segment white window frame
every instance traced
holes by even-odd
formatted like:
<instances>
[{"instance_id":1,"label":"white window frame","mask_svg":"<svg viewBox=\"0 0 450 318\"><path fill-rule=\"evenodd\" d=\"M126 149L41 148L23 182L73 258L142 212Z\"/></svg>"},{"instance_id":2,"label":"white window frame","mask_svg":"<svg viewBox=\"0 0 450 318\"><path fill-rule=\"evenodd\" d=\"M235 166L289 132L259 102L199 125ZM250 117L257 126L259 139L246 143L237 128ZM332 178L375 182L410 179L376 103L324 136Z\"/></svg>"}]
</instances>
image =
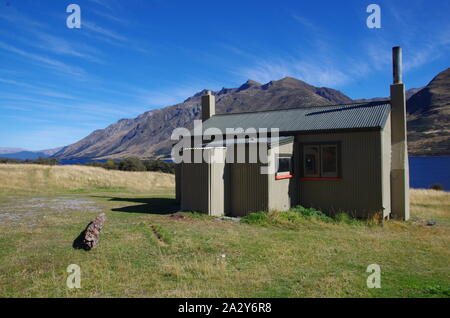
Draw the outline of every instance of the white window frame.
<instances>
[{"instance_id":1,"label":"white window frame","mask_svg":"<svg viewBox=\"0 0 450 318\"><path fill-rule=\"evenodd\" d=\"M292 154L278 154L277 159L277 167L276 176L281 176L292 175L293 164L292 159ZM279 167L279 163L281 158L285 159L289 159L289 171L285 171L281 172L278 171Z\"/></svg>"}]
</instances>

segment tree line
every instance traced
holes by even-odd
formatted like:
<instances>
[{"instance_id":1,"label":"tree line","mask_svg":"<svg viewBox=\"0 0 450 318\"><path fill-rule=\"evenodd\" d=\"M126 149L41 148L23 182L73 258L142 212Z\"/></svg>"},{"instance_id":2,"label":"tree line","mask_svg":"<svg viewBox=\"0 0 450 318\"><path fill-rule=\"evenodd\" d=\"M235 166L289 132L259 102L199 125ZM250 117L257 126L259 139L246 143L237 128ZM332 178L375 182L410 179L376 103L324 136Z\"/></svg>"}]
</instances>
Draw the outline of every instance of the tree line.
<instances>
[{"instance_id":1,"label":"tree line","mask_svg":"<svg viewBox=\"0 0 450 318\"><path fill-rule=\"evenodd\" d=\"M174 174L175 172L175 164L170 162L166 162L161 160L142 160L138 158L130 157L118 161L112 160L108 160L105 162L89 162L84 165L90 166L99 167L110 170L133 171L155 171Z\"/></svg>"},{"instance_id":2,"label":"tree line","mask_svg":"<svg viewBox=\"0 0 450 318\"><path fill-rule=\"evenodd\" d=\"M0 158L0 163L23 164L33 164L52 165L57 165L59 161L55 158L40 158L42 157L35 159L29 159L23 160L8 158Z\"/></svg>"},{"instance_id":3,"label":"tree line","mask_svg":"<svg viewBox=\"0 0 450 318\"><path fill-rule=\"evenodd\" d=\"M77 165L82 165L95 167L99 167L110 170L133 171L155 171L174 174L175 172L175 164L170 162L164 162L166 161L152 159L146 160L142 160L138 158L133 157L129 157L121 160L108 160L104 162L94 161ZM34 164L51 165L55 165L59 164L58 159L54 158L43 158L22 160L7 158L0 158L0 164L10 163L15 164Z\"/></svg>"}]
</instances>

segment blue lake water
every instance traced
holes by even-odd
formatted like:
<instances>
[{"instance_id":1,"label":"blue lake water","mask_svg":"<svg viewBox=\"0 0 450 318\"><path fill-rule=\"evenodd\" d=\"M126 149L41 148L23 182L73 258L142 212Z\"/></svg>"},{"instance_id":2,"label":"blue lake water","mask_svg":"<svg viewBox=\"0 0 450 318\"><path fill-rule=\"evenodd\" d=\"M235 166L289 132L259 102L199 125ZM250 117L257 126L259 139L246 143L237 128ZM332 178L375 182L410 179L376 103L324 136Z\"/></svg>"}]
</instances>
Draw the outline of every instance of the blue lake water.
<instances>
[{"instance_id":1,"label":"blue lake water","mask_svg":"<svg viewBox=\"0 0 450 318\"><path fill-rule=\"evenodd\" d=\"M60 159L58 162L59 164L64 165L68 165L85 164L91 162L105 162L108 160L101 160L83 159Z\"/></svg>"},{"instance_id":2,"label":"blue lake water","mask_svg":"<svg viewBox=\"0 0 450 318\"><path fill-rule=\"evenodd\" d=\"M434 184L441 184L447 192L450 190L450 157L410 157L409 161L410 175L410 188L428 188Z\"/></svg>"}]
</instances>

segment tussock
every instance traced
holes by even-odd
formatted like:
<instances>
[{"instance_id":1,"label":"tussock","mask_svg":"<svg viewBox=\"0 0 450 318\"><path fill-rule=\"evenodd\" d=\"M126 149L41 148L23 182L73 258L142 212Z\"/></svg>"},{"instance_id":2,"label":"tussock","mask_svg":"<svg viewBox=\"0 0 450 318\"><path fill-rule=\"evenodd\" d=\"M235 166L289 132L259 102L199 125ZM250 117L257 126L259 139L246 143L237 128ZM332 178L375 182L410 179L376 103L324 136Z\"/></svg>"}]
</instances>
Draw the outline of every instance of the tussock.
<instances>
[{"instance_id":1,"label":"tussock","mask_svg":"<svg viewBox=\"0 0 450 318\"><path fill-rule=\"evenodd\" d=\"M130 172L111 170L106 170L102 168L71 165L67 166L51 166L28 164L0 164L0 192L40 192L60 190L65 190L74 191L88 189L103 189L105 190L121 188L134 191L143 192L157 189L174 188L174 175L157 172Z\"/></svg>"}]
</instances>

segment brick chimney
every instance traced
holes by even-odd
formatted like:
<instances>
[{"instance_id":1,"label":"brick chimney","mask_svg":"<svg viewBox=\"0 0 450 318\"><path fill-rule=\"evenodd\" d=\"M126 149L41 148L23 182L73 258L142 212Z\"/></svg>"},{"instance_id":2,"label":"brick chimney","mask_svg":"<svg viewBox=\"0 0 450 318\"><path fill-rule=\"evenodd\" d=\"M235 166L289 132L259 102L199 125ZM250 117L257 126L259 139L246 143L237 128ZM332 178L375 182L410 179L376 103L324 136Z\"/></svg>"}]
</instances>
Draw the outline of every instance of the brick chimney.
<instances>
[{"instance_id":1,"label":"brick chimney","mask_svg":"<svg viewBox=\"0 0 450 318\"><path fill-rule=\"evenodd\" d=\"M401 47L393 47L392 51L393 61L393 83L390 87L391 117L391 208L391 213L394 218L404 220L408 220L410 215L409 196L409 166L408 161L407 138L406 107L405 86L402 81L402 52Z\"/></svg>"},{"instance_id":2,"label":"brick chimney","mask_svg":"<svg viewBox=\"0 0 450 318\"><path fill-rule=\"evenodd\" d=\"M202 97L202 121L206 121L207 120L211 117L215 115L215 97L212 93L208 89Z\"/></svg>"}]
</instances>

